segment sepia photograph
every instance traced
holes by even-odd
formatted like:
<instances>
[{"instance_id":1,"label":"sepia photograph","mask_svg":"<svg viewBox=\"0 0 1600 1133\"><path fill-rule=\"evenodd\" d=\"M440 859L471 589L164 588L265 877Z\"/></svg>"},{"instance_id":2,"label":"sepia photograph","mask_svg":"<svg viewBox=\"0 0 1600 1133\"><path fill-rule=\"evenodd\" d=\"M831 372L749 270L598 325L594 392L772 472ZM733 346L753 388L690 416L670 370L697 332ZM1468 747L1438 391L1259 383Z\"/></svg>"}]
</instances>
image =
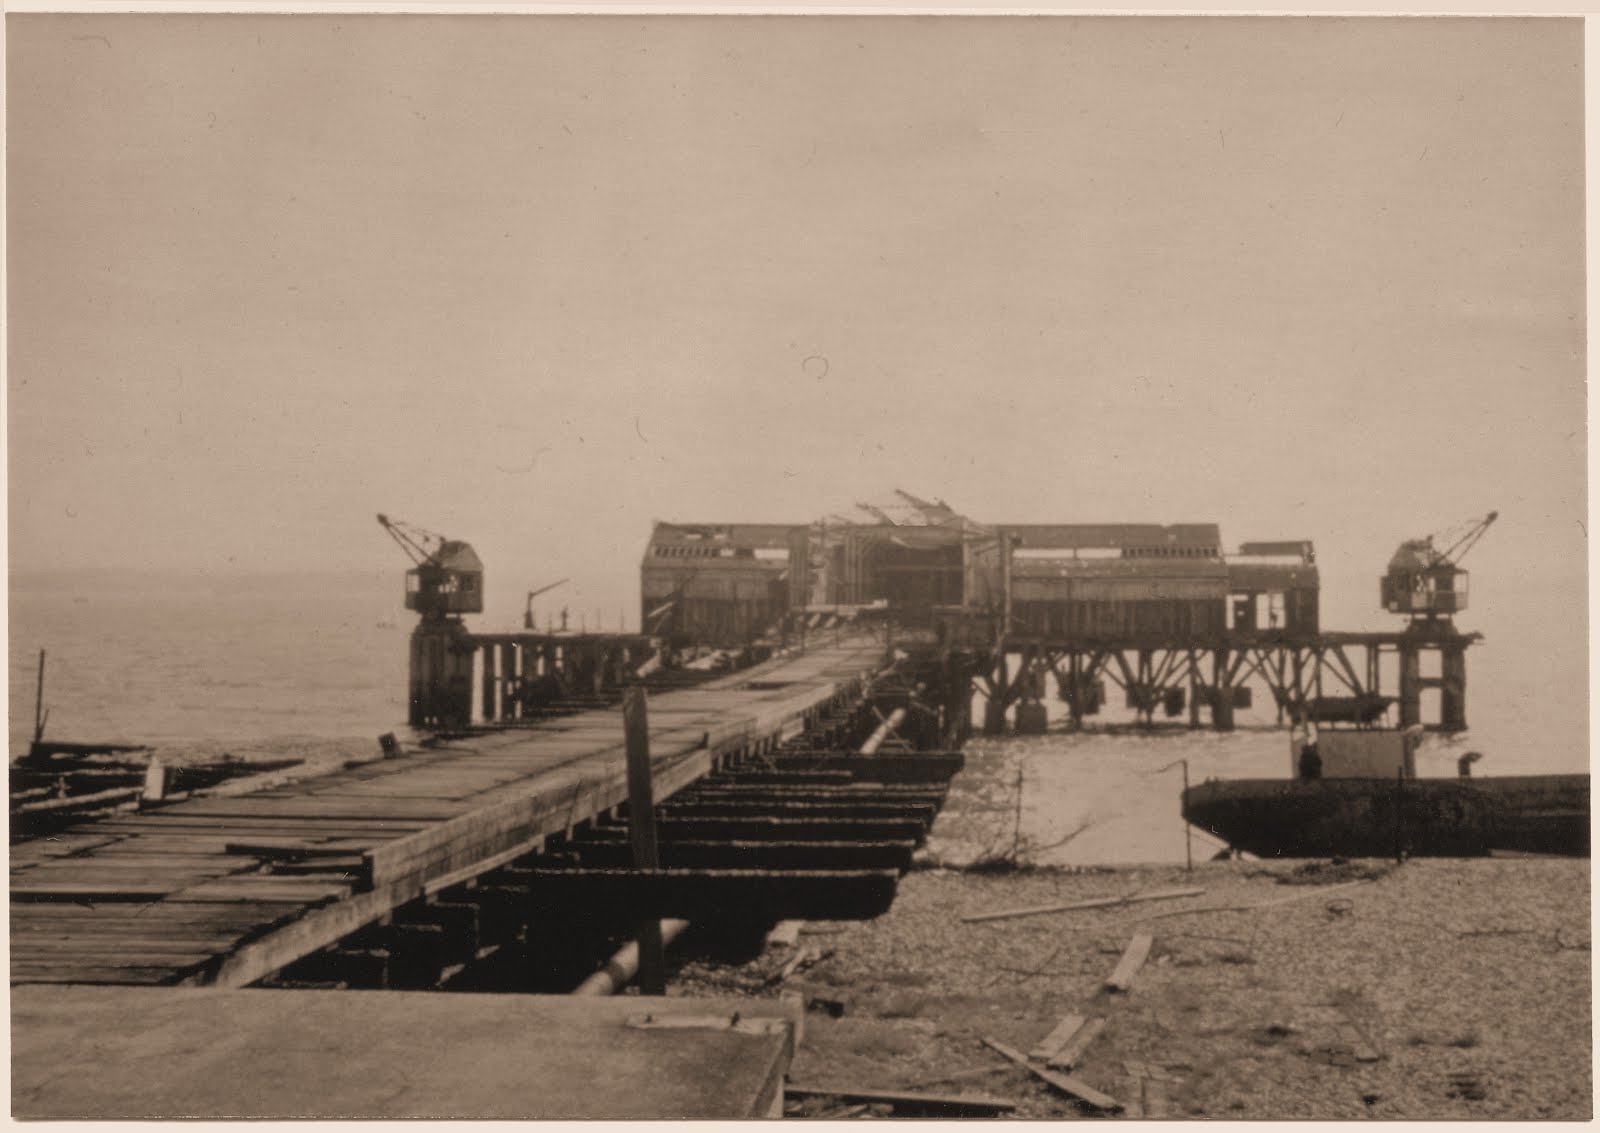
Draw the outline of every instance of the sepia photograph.
<instances>
[{"instance_id":1,"label":"sepia photograph","mask_svg":"<svg viewBox=\"0 0 1600 1133\"><path fill-rule=\"evenodd\" d=\"M338 1119L681 1120L1592 1121L1585 21L1581 17L560 10L48 11L5 13L11 1115L14 1120Z\"/></svg>"}]
</instances>

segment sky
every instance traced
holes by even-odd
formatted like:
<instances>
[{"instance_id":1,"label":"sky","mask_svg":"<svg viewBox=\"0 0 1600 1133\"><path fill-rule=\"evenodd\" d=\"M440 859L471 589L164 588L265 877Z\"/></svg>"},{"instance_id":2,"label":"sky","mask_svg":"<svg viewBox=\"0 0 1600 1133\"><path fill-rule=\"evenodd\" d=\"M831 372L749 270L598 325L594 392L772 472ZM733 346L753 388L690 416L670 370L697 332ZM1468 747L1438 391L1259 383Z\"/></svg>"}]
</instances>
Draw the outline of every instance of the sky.
<instances>
[{"instance_id":1,"label":"sky","mask_svg":"<svg viewBox=\"0 0 1600 1133\"><path fill-rule=\"evenodd\" d=\"M486 562L491 609L518 613L526 589L572 575L563 602L637 616L637 567L652 520L804 522L903 487L987 522L1220 522L1225 541L1313 538L1323 570L1325 626L1381 626L1376 580L1397 544L1497 508L1502 517L1466 563L1491 623L1543 627L1581 654L1586 545L1583 31L1578 20L1143 18L128 16L11 15L7 18L9 547L14 572L113 566L213 574L273 570L402 571L406 563L372 518L379 511L472 543Z\"/></svg>"}]
</instances>

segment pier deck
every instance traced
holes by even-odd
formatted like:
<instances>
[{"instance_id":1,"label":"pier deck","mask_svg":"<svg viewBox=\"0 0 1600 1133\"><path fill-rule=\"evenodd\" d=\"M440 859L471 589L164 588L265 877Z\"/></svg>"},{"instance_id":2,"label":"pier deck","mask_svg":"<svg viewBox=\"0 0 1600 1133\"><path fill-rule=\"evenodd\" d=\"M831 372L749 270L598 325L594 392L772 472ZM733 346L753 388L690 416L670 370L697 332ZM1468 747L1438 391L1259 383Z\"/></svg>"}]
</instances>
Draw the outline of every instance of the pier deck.
<instances>
[{"instance_id":1,"label":"pier deck","mask_svg":"<svg viewBox=\"0 0 1600 1133\"><path fill-rule=\"evenodd\" d=\"M627 800L626 764L620 708L586 712L516 728L470 735L436 747L233 798L196 798L144 813L83 824L56 836L14 846L11 857L11 983L245 986L415 900L477 876L535 849L542 841ZM883 641L859 635L786 656L705 685L653 697L649 709L652 762L658 800L707 773L719 756L759 748L799 732L811 716L882 663Z\"/></svg>"}]
</instances>

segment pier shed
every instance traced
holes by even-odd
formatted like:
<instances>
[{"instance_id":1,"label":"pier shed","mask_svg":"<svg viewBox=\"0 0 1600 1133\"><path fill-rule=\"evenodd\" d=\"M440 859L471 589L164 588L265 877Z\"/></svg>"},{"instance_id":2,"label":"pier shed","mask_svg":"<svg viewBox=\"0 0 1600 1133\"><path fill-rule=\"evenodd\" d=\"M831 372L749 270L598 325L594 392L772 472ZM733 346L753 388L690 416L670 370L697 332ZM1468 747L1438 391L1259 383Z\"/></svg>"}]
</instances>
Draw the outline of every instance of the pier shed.
<instances>
[{"instance_id":1,"label":"pier shed","mask_svg":"<svg viewBox=\"0 0 1600 1133\"><path fill-rule=\"evenodd\" d=\"M1216 524L1128 525L1016 525L1000 529L1010 540L1011 635L1029 638L1115 641L1135 645L1212 641L1225 630L1225 603L1229 590L1229 569L1220 552L1220 531Z\"/></svg>"},{"instance_id":2,"label":"pier shed","mask_svg":"<svg viewBox=\"0 0 1600 1133\"><path fill-rule=\"evenodd\" d=\"M642 625L645 632L671 638L688 636L699 643L721 646L741 646L759 638L786 616L791 600L791 546L797 526L788 524L656 523L641 564Z\"/></svg>"},{"instance_id":3,"label":"pier shed","mask_svg":"<svg viewBox=\"0 0 1600 1133\"><path fill-rule=\"evenodd\" d=\"M1227 556L1229 602L1228 627L1241 634L1281 632L1292 637L1313 637L1318 633L1320 580L1312 542L1308 540L1242 543L1237 552Z\"/></svg>"}]
</instances>

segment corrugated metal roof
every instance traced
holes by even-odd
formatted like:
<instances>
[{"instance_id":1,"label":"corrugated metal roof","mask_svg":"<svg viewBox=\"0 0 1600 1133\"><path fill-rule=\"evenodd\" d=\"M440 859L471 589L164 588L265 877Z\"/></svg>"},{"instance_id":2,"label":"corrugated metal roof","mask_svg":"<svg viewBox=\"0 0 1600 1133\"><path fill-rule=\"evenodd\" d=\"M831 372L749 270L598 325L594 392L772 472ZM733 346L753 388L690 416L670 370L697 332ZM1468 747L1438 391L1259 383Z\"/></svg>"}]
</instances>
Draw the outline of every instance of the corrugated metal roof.
<instances>
[{"instance_id":1,"label":"corrugated metal roof","mask_svg":"<svg viewBox=\"0 0 1600 1133\"><path fill-rule=\"evenodd\" d=\"M1002 526L1021 537L1023 546L1073 548L1108 547L1146 548L1161 547L1200 547L1220 550L1221 541L1220 528L1218 524L1181 524L1167 525L1145 524L1019 524Z\"/></svg>"},{"instance_id":2,"label":"corrugated metal roof","mask_svg":"<svg viewBox=\"0 0 1600 1133\"><path fill-rule=\"evenodd\" d=\"M1246 562L1232 561L1228 565L1230 587L1236 590L1270 591L1275 590L1316 588L1320 585L1318 568L1312 565L1255 564Z\"/></svg>"},{"instance_id":3,"label":"corrugated metal roof","mask_svg":"<svg viewBox=\"0 0 1600 1133\"><path fill-rule=\"evenodd\" d=\"M1311 540L1292 540L1285 541L1247 542L1241 544L1238 552L1241 556L1264 555L1297 555L1308 560L1314 559L1314 546Z\"/></svg>"},{"instance_id":4,"label":"corrugated metal roof","mask_svg":"<svg viewBox=\"0 0 1600 1133\"><path fill-rule=\"evenodd\" d=\"M1227 580L1229 568L1222 560L1202 557L1179 558L1050 559L1014 560L1012 566L1013 578L1083 578L1204 579Z\"/></svg>"},{"instance_id":5,"label":"corrugated metal roof","mask_svg":"<svg viewBox=\"0 0 1600 1133\"><path fill-rule=\"evenodd\" d=\"M804 529L806 525L745 523L698 524L657 522L652 535L652 543L712 543L733 546L772 548L787 547L792 532Z\"/></svg>"}]
</instances>

